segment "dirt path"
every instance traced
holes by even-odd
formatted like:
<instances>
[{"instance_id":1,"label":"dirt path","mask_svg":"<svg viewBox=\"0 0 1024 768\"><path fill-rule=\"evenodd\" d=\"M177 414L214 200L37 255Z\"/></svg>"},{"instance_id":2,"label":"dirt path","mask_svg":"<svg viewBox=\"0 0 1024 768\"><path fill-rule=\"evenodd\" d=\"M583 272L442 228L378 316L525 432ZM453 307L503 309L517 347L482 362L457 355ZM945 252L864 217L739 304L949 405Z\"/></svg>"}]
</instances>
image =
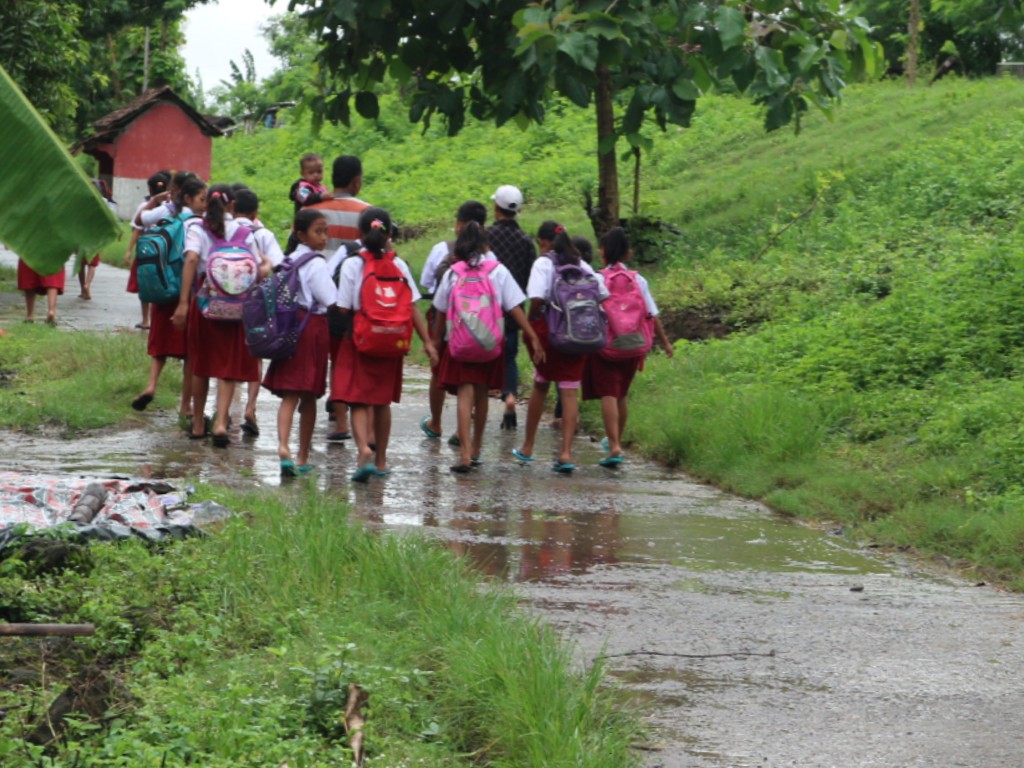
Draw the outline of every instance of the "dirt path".
<instances>
[{"instance_id":1,"label":"dirt path","mask_svg":"<svg viewBox=\"0 0 1024 768\"><path fill-rule=\"evenodd\" d=\"M443 441L426 440L416 424L426 411L425 372L413 368L408 375L403 402L394 409L393 476L358 487L347 480L354 468L353 449L325 443L326 421L317 428L315 477L303 481L352 502L354 516L391 531L420 531L467 555L481 571L514 583L526 602L575 644L582 664L606 653L611 673L640 704L652 729L645 765L732 768L743 766L955 766L1014 767L1022 765L1024 734L1019 726L1024 703L1024 599L947 577L916 572L906 563L855 549L832 535L780 519L761 506L693 482L684 475L632 457L620 472L598 468L599 447L584 436L577 441L581 470L573 477L554 476L543 463L522 468L508 458L517 437L498 431L495 413L481 471L459 478L447 472L453 453ZM265 434L251 441L235 432L228 451L191 443L175 431L171 412L130 413L126 427L74 442L0 433L0 449L8 468L97 475L122 474L169 478L195 477L238 485L279 485L272 427L277 401L263 393L258 412ZM130 328L138 320L135 300L122 293L126 273L101 265L91 302L79 301L73 276L58 308L58 325L70 329ZM0 296L0 327L21 319L20 296ZM553 451L555 431L544 429L537 454Z\"/></svg>"}]
</instances>

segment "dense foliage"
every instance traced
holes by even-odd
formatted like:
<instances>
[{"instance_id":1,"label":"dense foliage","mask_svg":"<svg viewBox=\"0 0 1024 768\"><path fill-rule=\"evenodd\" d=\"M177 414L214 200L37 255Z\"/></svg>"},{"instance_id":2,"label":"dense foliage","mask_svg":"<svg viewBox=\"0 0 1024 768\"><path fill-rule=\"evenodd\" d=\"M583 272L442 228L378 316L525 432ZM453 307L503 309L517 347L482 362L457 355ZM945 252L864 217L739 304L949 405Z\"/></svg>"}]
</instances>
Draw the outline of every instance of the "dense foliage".
<instances>
[{"instance_id":1,"label":"dense foliage","mask_svg":"<svg viewBox=\"0 0 1024 768\"><path fill-rule=\"evenodd\" d=\"M178 49L184 41L178 25L186 9L204 0L14 0L0 4L0 63L59 134L76 139L93 121L139 95L148 74L148 86L170 84L186 97L191 87ZM149 72L144 72L144 49L147 27L150 31Z\"/></svg>"}]
</instances>

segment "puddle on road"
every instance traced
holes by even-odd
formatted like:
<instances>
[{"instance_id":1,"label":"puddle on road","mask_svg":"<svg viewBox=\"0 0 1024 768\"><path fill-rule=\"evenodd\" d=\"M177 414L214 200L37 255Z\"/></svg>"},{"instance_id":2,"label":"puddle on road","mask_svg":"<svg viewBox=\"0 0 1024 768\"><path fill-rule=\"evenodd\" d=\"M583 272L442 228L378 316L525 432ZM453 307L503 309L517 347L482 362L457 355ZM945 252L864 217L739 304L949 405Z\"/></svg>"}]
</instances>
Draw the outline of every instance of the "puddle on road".
<instances>
[{"instance_id":1,"label":"puddle on road","mask_svg":"<svg viewBox=\"0 0 1024 768\"><path fill-rule=\"evenodd\" d=\"M319 467L315 478L301 479L281 491L309 482L352 503L353 516L375 526L398 530L417 529L444 540L449 548L466 556L483 573L513 582L541 581L618 563L681 566L692 572L729 570L783 572L857 573L882 572L882 565L809 528L767 513L762 506L726 495L665 468L634 458L619 472L597 467L601 449L583 437L578 442L579 471L569 478L553 474L542 461L523 467L509 457L519 435L496 431L484 452L484 468L467 477L454 477L447 469L455 453L444 441L424 439L418 428L424 379L419 375L407 380L407 402L395 407L393 438L388 455L396 473L386 479L355 486L348 479L354 468L353 448L319 443L312 461ZM258 439L243 438L237 428L242 407L237 404L232 446L225 451L189 441L174 425L173 413L147 413L136 428L97 433L76 441L6 432L1 439L8 468L85 475L119 475L158 479L193 478L239 487L280 486L274 425L276 400L263 394L259 402L259 423L269 426ZM556 432L542 429L538 446L549 449ZM320 436L326 428L326 421L317 427Z\"/></svg>"}]
</instances>

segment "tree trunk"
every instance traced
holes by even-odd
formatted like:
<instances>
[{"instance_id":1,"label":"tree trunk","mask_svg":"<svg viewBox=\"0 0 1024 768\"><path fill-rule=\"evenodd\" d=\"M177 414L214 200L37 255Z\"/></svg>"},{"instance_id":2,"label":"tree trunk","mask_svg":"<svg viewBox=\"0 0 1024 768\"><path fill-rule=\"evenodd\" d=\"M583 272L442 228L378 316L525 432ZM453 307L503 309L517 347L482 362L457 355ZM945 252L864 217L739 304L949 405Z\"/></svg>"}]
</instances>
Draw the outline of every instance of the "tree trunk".
<instances>
[{"instance_id":1,"label":"tree trunk","mask_svg":"<svg viewBox=\"0 0 1024 768\"><path fill-rule=\"evenodd\" d=\"M596 74L598 80L595 92L595 102L597 122L598 156L598 194L595 208L588 212L597 238L619 223L620 207L620 198L616 156L614 143L605 152L601 152L602 143L615 132L614 113L610 73L606 65L599 65Z\"/></svg>"},{"instance_id":2,"label":"tree trunk","mask_svg":"<svg viewBox=\"0 0 1024 768\"><path fill-rule=\"evenodd\" d=\"M919 34L921 19L921 11L920 0L910 0L908 27L907 66L906 72L908 85L912 87L916 82L919 44Z\"/></svg>"}]
</instances>

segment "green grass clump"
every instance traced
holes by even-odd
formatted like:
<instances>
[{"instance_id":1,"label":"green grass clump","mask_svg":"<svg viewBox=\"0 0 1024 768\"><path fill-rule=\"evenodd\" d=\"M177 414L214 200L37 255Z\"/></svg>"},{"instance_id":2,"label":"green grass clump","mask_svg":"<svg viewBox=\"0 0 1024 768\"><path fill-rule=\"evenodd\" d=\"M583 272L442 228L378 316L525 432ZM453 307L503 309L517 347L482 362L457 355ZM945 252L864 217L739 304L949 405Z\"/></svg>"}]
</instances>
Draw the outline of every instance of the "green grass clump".
<instances>
[{"instance_id":1,"label":"green grass clump","mask_svg":"<svg viewBox=\"0 0 1024 768\"><path fill-rule=\"evenodd\" d=\"M126 405L144 387L150 361L146 353L145 338L134 334L104 334L88 332L64 332L40 323L30 324L19 323L10 327L0 341L0 368L4 375L0 395L0 427L30 430L45 427L71 432L104 427L119 423L126 418ZM161 406L172 407L175 401L174 395L180 388L180 369L168 365L156 403Z\"/></svg>"},{"instance_id":2,"label":"green grass clump","mask_svg":"<svg viewBox=\"0 0 1024 768\"><path fill-rule=\"evenodd\" d=\"M612 706L612 693L599 688L600 668L579 672L552 632L518 610L514 593L498 585L480 585L468 567L434 544L414 537L380 536L347 521L344 508L332 498L310 493L295 498L210 492L239 514L217 536L168 544L159 553L136 542L92 547L92 565L41 580L27 579L10 560L0 565L17 578L0 582L0 589L21 594L21 610L35 620L93 621L98 636L82 641L86 651L78 662L51 660L52 685L99 655L118 672L128 688L104 723L79 721L54 766L74 759L77 765L202 765L214 768L243 765L341 765L351 759L341 720L350 683L369 692L365 738L371 766L589 766L609 768L636 764L627 745L634 732L629 718ZM0 703L8 712L0 727L0 755L5 766L32 766L41 751L18 742L23 721L44 704L48 691L16 692L0 688ZM6 645L0 658L13 665L33 665L34 645Z\"/></svg>"}]
</instances>

